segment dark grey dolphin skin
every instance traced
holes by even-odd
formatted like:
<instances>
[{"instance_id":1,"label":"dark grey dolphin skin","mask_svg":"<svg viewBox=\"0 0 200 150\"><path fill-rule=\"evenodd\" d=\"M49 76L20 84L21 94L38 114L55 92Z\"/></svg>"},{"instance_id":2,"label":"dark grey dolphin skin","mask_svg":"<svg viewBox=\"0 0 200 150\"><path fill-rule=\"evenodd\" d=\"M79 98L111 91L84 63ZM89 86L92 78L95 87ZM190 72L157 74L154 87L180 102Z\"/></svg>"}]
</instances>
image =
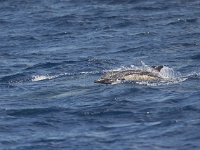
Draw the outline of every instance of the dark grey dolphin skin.
<instances>
[{"instance_id":1,"label":"dark grey dolphin skin","mask_svg":"<svg viewBox=\"0 0 200 150\"><path fill-rule=\"evenodd\" d=\"M162 80L162 78L151 72L139 70L124 70L122 71L112 71L108 72L97 80L93 82L96 82L94 83L111 84L116 83L118 81L157 81ZM152 66L152 70L153 69L158 72L164 67L162 66Z\"/></svg>"}]
</instances>

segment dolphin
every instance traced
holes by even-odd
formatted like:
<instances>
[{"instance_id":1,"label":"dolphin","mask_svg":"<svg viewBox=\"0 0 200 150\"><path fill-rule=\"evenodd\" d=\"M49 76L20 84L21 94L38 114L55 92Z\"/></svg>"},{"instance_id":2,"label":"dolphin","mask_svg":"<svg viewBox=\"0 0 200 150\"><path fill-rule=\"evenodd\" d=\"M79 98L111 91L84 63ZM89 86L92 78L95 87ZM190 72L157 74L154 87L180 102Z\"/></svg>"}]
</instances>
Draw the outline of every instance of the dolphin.
<instances>
[{"instance_id":1,"label":"dolphin","mask_svg":"<svg viewBox=\"0 0 200 150\"><path fill-rule=\"evenodd\" d=\"M110 84L117 83L119 81L159 81L163 79L158 75L158 74L163 67L164 66L152 66L150 67L152 71L142 70L130 70L114 71L110 71L105 74L97 80L93 82L96 82L94 83Z\"/></svg>"}]
</instances>

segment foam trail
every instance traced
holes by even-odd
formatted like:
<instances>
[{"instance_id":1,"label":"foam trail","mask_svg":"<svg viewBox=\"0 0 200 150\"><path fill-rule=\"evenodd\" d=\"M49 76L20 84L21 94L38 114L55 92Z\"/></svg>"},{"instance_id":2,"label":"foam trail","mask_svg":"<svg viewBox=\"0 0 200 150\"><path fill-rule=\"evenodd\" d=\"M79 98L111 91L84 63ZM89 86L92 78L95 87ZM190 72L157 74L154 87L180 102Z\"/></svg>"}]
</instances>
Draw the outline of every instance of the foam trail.
<instances>
[{"instance_id":1,"label":"foam trail","mask_svg":"<svg viewBox=\"0 0 200 150\"><path fill-rule=\"evenodd\" d=\"M85 75L90 74L96 74L100 72L98 71L89 71L91 72L86 72L72 73L63 73L56 75L51 75L53 76L47 75L33 75L31 81L35 82L38 81L49 80L64 76L71 76L78 75L82 75L87 74Z\"/></svg>"},{"instance_id":2,"label":"foam trail","mask_svg":"<svg viewBox=\"0 0 200 150\"><path fill-rule=\"evenodd\" d=\"M193 72L187 75L185 76L188 78L200 78L200 72Z\"/></svg>"}]
</instances>

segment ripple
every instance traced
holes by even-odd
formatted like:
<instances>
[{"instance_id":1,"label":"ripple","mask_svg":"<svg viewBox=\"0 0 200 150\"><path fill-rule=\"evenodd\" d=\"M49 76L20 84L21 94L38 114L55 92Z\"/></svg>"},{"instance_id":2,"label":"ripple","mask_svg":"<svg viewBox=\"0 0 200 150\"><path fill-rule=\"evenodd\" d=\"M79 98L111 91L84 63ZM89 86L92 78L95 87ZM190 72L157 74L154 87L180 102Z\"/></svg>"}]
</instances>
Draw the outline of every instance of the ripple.
<instances>
[{"instance_id":1,"label":"ripple","mask_svg":"<svg viewBox=\"0 0 200 150\"><path fill-rule=\"evenodd\" d=\"M6 112L8 115L17 117L18 115L18 117L22 116L26 117L31 116L39 115L52 113L64 111L65 110L64 108L56 107L47 107L45 108L34 108L18 109L14 109L6 110Z\"/></svg>"},{"instance_id":2,"label":"ripple","mask_svg":"<svg viewBox=\"0 0 200 150\"><path fill-rule=\"evenodd\" d=\"M43 69L47 68L50 68L61 65L68 64L72 64L78 62L76 61L63 61L61 62L50 62L40 63L27 68L25 70L40 69L45 68Z\"/></svg>"},{"instance_id":3,"label":"ripple","mask_svg":"<svg viewBox=\"0 0 200 150\"><path fill-rule=\"evenodd\" d=\"M176 20L172 21L166 25L176 25L186 23L193 23L191 24L196 23L197 23L198 19L197 18L193 18L183 19L179 18Z\"/></svg>"},{"instance_id":4,"label":"ripple","mask_svg":"<svg viewBox=\"0 0 200 150\"><path fill-rule=\"evenodd\" d=\"M197 54L190 57L195 60L199 60L200 58L200 54Z\"/></svg>"},{"instance_id":5,"label":"ripple","mask_svg":"<svg viewBox=\"0 0 200 150\"><path fill-rule=\"evenodd\" d=\"M5 76L1 78L0 77L0 82L5 83L19 83L29 81L32 79L29 77L28 76L26 73L17 73L17 74Z\"/></svg>"}]
</instances>

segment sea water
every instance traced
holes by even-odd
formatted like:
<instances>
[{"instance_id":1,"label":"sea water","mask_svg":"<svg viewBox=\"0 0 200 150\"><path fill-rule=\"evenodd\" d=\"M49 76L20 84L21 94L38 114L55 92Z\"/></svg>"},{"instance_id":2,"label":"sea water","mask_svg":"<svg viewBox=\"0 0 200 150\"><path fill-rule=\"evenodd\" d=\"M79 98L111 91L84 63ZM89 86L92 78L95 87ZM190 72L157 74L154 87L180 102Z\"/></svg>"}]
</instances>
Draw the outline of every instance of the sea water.
<instances>
[{"instance_id":1,"label":"sea water","mask_svg":"<svg viewBox=\"0 0 200 150\"><path fill-rule=\"evenodd\" d=\"M127 149L145 150L154 149L177 150L200 149L200 143L200 83L200 21L199 17L200 11L200 2L196 0L188 1L178 0L174 1L154 0L127 0L123 1L117 0L38 0L31 1L18 0L0 0L0 150L65 150L82 149L86 150L95 149L114 149L118 150ZM159 75L173 80L165 82L128 82L112 85L104 85L93 82L109 70L146 69L154 65L164 65L165 67Z\"/></svg>"}]
</instances>

